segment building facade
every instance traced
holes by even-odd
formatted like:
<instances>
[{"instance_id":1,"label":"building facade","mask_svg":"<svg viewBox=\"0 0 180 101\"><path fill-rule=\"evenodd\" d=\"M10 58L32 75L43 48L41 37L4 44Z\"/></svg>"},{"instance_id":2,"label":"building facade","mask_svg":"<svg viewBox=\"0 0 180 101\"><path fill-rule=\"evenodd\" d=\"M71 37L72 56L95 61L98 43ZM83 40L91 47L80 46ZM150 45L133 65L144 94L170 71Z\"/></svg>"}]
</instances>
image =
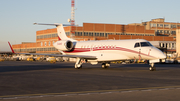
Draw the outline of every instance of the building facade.
<instances>
[{"instance_id":1,"label":"building facade","mask_svg":"<svg viewBox=\"0 0 180 101\"><path fill-rule=\"evenodd\" d=\"M179 29L180 27L180 23L178 22L165 22L165 18L159 18L155 19L150 20L152 21L143 22L137 25L145 26L145 29L148 30L154 30L157 37L158 36L166 36L173 37L175 40L176 36L176 29ZM136 25L134 24L129 24L132 25Z\"/></svg>"},{"instance_id":2,"label":"building facade","mask_svg":"<svg viewBox=\"0 0 180 101\"><path fill-rule=\"evenodd\" d=\"M179 58L180 56L180 29L177 29L176 32L177 32L176 35L176 52Z\"/></svg>"}]
</instances>

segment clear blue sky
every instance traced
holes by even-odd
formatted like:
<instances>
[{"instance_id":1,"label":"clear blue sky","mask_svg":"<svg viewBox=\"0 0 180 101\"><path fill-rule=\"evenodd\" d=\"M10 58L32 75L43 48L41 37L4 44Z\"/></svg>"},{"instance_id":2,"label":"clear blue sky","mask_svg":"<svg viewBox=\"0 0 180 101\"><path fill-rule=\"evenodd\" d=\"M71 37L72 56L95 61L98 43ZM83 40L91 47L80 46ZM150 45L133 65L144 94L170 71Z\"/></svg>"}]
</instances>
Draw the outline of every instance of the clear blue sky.
<instances>
[{"instance_id":1,"label":"clear blue sky","mask_svg":"<svg viewBox=\"0 0 180 101\"><path fill-rule=\"evenodd\" d=\"M34 22L47 23L61 23L68 24L67 19L71 17L71 0L0 0L0 51L11 51L7 43L9 40L13 44L19 44L22 42L36 42L36 31L50 28L54 28L56 27L45 26L41 26L33 25ZM75 16L76 24L81 25L85 22L96 23L113 23L120 24L139 23L142 21L149 21L155 18L165 18L165 22L180 22L180 17L179 8L180 0L75 0L75 5L77 9L75 12Z\"/></svg>"}]
</instances>

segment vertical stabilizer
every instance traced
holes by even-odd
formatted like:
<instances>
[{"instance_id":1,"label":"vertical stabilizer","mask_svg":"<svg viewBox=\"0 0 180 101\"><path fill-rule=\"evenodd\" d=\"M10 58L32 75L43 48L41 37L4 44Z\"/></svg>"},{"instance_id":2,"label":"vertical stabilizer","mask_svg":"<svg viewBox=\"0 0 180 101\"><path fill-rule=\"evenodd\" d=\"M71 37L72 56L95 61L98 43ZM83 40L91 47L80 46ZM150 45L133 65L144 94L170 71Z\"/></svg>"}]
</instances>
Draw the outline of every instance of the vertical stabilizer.
<instances>
[{"instance_id":1,"label":"vertical stabilizer","mask_svg":"<svg viewBox=\"0 0 180 101\"><path fill-rule=\"evenodd\" d=\"M64 24L61 24L57 26L57 32L59 40L68 40L69 39L66 35L63 25Z\"/></svg>"}]
</instances>

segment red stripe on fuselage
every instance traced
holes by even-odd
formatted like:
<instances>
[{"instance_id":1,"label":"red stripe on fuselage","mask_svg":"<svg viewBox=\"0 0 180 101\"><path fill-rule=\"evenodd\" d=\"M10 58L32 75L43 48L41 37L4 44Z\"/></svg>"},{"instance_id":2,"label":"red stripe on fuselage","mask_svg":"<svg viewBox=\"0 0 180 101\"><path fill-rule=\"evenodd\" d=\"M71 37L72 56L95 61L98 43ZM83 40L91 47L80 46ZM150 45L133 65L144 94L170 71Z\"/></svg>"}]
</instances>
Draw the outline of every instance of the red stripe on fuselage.
<instances>
[{"instance_id":1,"label":"red stripe on fuselage","mask_svg":"<svg viewBox=\"0 0 180 101\"><path fill-rule=\"evenodd\" d=\"M134 53L146 56L156 58L147 54L141 53L138 52L140 51L135 51L133 50L120 47L113 48L115 47L111 48L106 48L102 47L104 48L100 47L98 48L76 48L72 51L68 52L69 51L65 51L65 53L74 53L87 52L94 51L107 50L115 50L124 51L132 53Z\"/></svg>"}]
</instances>

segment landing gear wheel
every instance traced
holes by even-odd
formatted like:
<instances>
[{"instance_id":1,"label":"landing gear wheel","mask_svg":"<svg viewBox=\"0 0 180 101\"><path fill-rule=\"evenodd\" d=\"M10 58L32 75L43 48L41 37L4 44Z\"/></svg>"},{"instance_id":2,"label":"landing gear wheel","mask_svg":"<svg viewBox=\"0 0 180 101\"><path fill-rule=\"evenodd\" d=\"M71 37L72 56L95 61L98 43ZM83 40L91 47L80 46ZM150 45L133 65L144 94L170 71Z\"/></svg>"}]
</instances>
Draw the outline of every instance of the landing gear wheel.
<instances>
[{"instance_id":1,"label":"landing gear wheel","mask_svg":"<svg viewBox=\"0 0 180 101\"><path fill-rule=\"evenodd\" d=\"M151 71L155 71L156 69L156 68L151 66L149 69Z\"/></svg>"},{"instance_id":2,"label":"landing gear wheel","mask_svg":"<svg viewBox=\"0 0 180 101\"><path fill-rule=\"evenodd\" d=\"M106 64L104 63L102 63L102 68L105 69L106 68Z\"/></svg>"},{"instance_id":3,"label":"landing gear wheel","mask_svg":"<svg viewBox=\"0 0 180 101\"><path fill-rule=\"evenodd\" d=\"M157 69L154 67L154 63L150 63L151 66L150 66L149 70L151 71L155 71Z\"/></svg>"},{"instance_id":4,"label":"landing gear wheel","mask_svg":"<svg viewBox=\"0 0 180 101\"><path fill-rule=\"evenodd\" d=\"M107 63L102 63L102 69L105 69L109 67L111 65Z\"/></svg>"},{"instance_id":5,"label":"landing gear wheel","mask_svg":"<svg viewBox=\"0 0 180 101\"><path fill-rule=\"evenodd\" d=\"M79 65L75 65L75 69L82 69L82 65L78 66Z\"/></svg>"}]
</instances>

